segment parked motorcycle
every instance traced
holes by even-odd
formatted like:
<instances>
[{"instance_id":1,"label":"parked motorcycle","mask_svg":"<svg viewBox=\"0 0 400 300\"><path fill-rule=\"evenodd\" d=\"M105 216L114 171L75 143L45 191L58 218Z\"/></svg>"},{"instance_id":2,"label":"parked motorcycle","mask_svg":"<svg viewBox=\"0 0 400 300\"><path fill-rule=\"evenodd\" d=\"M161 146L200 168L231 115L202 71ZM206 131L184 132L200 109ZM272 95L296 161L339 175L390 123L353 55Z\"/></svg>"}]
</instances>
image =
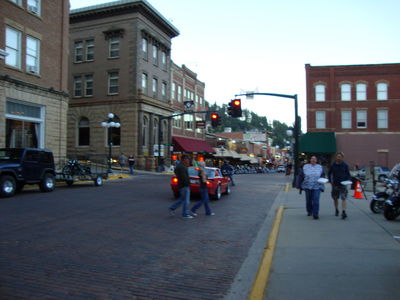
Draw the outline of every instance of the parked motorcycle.
<instances>
[{"instance_id":1,"label":"parked motorcycle","mask_svg":"<svg viewBox=\"0 0 400 300\"><path fill-rule=\"evenodd\" d=\"M393 178L385 178L384 180L384 184L385 190L374 194L372 199L370 203L370 207L371 211L377 214L382 212L383 211L385 206L385 202L392 196L396 195L398 191L399 183L399 181Z\"/></svg>"},{"instance_id":2,"label":"parked motorcycle","mask_svg":"<svg viewBox=\"0 0 400 300\"><path fill-rule=\"evenodd\" d=\"M385 201L384 212L383 210L384 217L388 220L395 220L400 214L400 196L398 195L396 195L389 198L389 199Z\"/></svg>"}]
</instances>

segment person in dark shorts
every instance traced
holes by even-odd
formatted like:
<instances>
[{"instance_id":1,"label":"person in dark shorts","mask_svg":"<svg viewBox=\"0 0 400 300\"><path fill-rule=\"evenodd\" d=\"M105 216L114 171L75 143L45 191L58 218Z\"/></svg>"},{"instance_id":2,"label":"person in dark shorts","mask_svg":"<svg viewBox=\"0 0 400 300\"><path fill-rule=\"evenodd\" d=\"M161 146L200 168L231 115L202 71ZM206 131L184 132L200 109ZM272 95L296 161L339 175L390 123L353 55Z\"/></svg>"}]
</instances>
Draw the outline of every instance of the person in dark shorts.
<instances>
[{"instance_id":1,"label":"person in dark shorts","mask_svg":"<svg viewBox=\"0 0 400 300\"><path fill-rule=\"evenodd\" d=\"M339 208L338 199L340 198L342 201L342 219L347 218L346 208L347 204L346 203L348 191L347 186L342 184L341 182L346 181L350 181L351 177L348 165L344 161L344 156L343 152L337 152L335 156L335 161L330 167L328 173L328 177L330 184L331 182L332 190L331 195L334 202L335 210L335 216L339 216Z\"/></svg>"}]
</instances>

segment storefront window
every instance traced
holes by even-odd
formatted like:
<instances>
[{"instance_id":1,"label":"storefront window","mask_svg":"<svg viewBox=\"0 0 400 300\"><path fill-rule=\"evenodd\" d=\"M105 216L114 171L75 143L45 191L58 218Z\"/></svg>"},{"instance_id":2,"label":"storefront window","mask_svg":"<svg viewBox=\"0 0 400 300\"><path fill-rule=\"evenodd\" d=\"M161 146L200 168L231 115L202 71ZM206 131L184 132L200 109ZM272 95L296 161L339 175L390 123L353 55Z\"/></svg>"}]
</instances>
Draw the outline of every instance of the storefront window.
<instances>
[{"instance_id":1,"label":"storefront window","mask_svg":"<svg viewBox=\"0 0 400 300\"><path fill-rule=\"evenodd\" d=\"M42 130L43 132L43 126L42 107L26 104L20 101L8 100L6 103L6 147L10 147L14 148L21 147L31 147L35 148L39 147L43 147L44 140Z\"/></svg>"},{"instance_id":2,"label":"storefront window","mask_svg":"<svg viewBox=\"0 0 400 300\"><path fill-rule=\"evenodd\" d=\"M6 122L6 147L13 148L17 148L28 147L35 148L39 147L38 140L39 142L40 130L39 132L40 125L37 123L17 120L7 119Z\"/></svg>"}]
</instances>

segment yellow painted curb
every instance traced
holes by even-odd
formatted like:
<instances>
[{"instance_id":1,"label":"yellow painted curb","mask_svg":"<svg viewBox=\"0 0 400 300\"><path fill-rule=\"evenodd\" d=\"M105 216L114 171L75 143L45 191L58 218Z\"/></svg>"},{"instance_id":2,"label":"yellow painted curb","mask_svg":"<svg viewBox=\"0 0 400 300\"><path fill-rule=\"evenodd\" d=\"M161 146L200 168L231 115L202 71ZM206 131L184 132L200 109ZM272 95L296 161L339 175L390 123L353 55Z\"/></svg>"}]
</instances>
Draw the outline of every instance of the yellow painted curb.
<instances>
[{"instance_id":1,"label":"yellow painted curb","mask_svg":"<svg viewBox=\"0 0 400 300\"><path fill-rule=\"evenodd\" d=\"M263 299L269 277L272 262L280 225L284 210L284 206L280 206L277 212L269 238L258 270L256 277L249 295L248 300L261 300Z\"/></svg>"}]
</instances>

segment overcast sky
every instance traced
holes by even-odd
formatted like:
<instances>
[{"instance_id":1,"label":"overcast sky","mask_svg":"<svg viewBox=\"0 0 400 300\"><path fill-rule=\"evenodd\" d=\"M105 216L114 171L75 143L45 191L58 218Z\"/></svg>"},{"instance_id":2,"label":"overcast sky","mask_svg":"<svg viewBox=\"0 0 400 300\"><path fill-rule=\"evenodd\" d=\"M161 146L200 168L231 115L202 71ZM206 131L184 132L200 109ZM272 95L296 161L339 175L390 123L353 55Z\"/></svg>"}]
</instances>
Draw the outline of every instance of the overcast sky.
<instances>
[{"instance_id":1,"label":"overcast sky","mask_svg":"<svg viewBox=\"0 0 400 300\"><path fill-rule=\"evenodd\" d=\"M318 65L334 65L396 63L400 63L400 41L399 37L400 21L400 0L245 0L147 0L156 9L180 31L180 35L172 40L172 60L179 65L184 64L198 74L198 79L206 83L205 97L208 102L222 104L227 103L238 93L257 90L264 93L298 94L300 114L302 118L302 129L306 128L305 64ZM269 121L278 120L291 125L294 121L294 107L293 100L266 96L257 96L252 100L243 99L242 106L267 117ZM97 0L70 0L71 9L115 1Z\"/></svg>"}]
</instances>

